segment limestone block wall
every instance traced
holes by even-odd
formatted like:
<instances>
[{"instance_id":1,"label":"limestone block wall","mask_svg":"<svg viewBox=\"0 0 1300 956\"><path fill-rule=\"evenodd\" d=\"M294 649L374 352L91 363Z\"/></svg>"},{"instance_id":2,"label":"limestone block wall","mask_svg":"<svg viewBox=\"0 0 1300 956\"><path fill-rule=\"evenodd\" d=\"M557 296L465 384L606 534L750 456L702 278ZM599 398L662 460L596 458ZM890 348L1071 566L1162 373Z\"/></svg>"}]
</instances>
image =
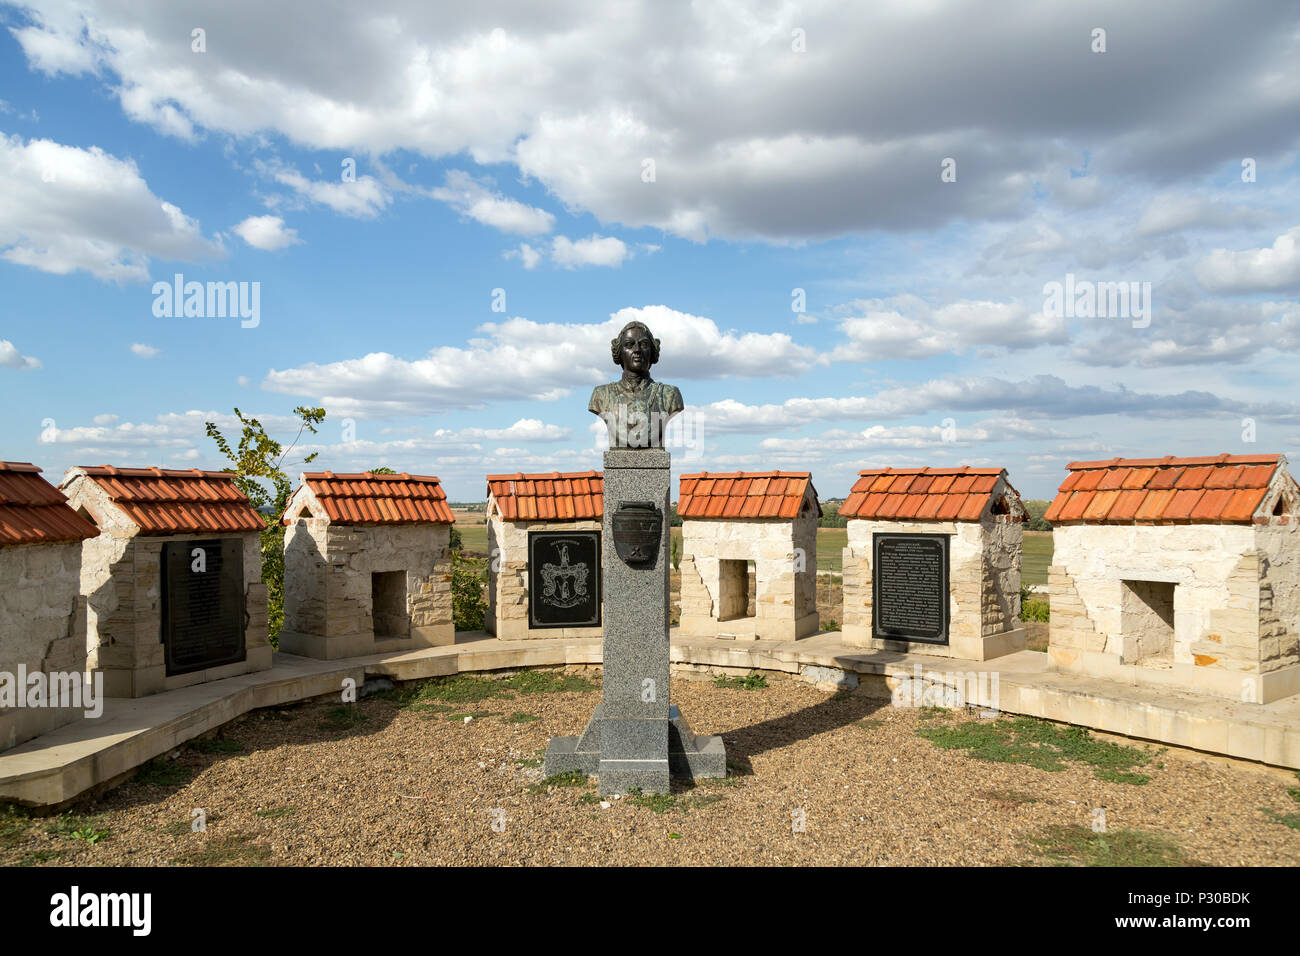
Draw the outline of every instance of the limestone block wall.
<instances>
[{"instance_id":1,"label":"limestone block wall","mask_svg":"<svg viewBox=\"0 0 1300 956\"><path fill-rule=\"evenodd\" d=\"M817 632L819 623L816 605L816 512L790 520L686 518L682 524L681 591L680 629L683 634L748 639L792 640ZM748 583L745 561L754 561L754 617L737 617ZM734 603L728 603L728 595L734 595Z\"/></svg>"},{"instance_id":2,"label":"limestone block wall","mask_svg":"<svg viewBox=\"0 0 1300 956\"><path fill-rule=\"evenodd\" d=\"M976 660L987 659L1024 648L1024 633L1018 621L1023 528L1019 521L986 512L980 521L906 521L851 519L847 522L847 547L843 550L844 641L846 645ZM872 635L872 542L876 533L941 534L949 535L949 641L948 645L875 639Z\"/></svg>"},{"instance_id":3,"label":"limestone block wall","mask_svg":"<svg viewBox=\"0 0 1300 956\"><path fill-rule=\"evenodd\" d=\"M285 652L325 659L337 659L385 650L400 650L454 643L451 583L450 525L442 524L379 525L371 526L332 524L325 518L302 518L285 528L285 622L279 645ZM403 573L406 623L394 636L375 638L374 574Z\"/></svg>"},{"instance_id":4,"label":"limestone block wall","mask_svg":"<svg viewBox=\"0 0 1300 956\"><path fill-rule=\"evenodd\" d=\"M205 532L168 536L139 536L123 539L104 534L82 543L82 591L87 603L86 635L88 667L103 671L106 696L135 697L270 668L272 651L267 634L267 591L261 579L260 536L254 532L237 535ZM174 676L166 676L165 650L162 640L162 551L165 543L238 537L242 544L246 623L244 661Z\"/></svg>"},{"instance_id":5,"label":"limestone block wall","mask_svg":"<svg viewBox=\"0 0 1300 956\"><path fill-rule=\"evenodd\" d=\"M1064 525L1054 529L1054 559L1048 574L1052 608L1049 653L1057 667L1128 682L1204 692L1228 698L1264 702L1300 691L1300 652L1297 648L1300 610L1296 525L1279 521L1263 525L1215 524L1185 525Z\"/></svg>"},{"instance_id":6,"label":"limestone block wall","mask_svg":"<svg viewBox=\"0 0 1300 956\"><path fill-rule=\"evenodd\" d=\"M85 673L86 657L84 603L79 597L81 542L22 545L0 548L0 670L16 679L21 664L28 674L38 672L66 674ZM0 708L0 751L9 748L81 717L82 711L75 708Z\"/></svg>"},{"instance_id":7,"label":"limestone block wall","mask_svg":"<svg viewBox=\"0 0 1300 956\"><path fill-rule=\"evenodd\" d=\"M600 531L602 523L598 520L529 522L506 521L498 514L491 514L487 521L489 563L488 586L488 610L485 620L485 630L502 640L549 639L560 637L602 637L602 627L548 628L533 628L529 626L528 565L528 532L533 531Z\"/></svg>"}]
</instances>

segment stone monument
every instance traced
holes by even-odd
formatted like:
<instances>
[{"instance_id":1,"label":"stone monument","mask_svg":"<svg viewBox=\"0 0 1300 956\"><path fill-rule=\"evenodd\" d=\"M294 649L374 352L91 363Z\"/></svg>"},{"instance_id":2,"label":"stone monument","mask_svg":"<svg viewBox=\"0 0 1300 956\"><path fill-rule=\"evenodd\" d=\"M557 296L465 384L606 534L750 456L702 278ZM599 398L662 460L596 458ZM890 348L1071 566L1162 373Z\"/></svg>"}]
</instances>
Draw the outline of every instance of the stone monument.
<instances>
[{"instance_id":1,"label":"stone monument","mask_svg":"<svg viewBox=\"0 0 1300 956\"><path fill-rule=\"evenodd\" d=\"M678 388L651 380L649 369L659 358L659 342L642 322L629 323L611 343L612 359L624 369L619 381L595 388L588 409L606 420L611 446L604 459L604 509L602 531L603 586L606 595L603 628L603 697L581 736L552 738L543 765L547 776L574 770L597 775L601 794L625 792L635 787L647 792L669 793L671 776L717 779L726 775L725 749L721 737L696 737L669 698L669 453L663 446L664 425L684 406Z\"/></svg>"}]
</instances>

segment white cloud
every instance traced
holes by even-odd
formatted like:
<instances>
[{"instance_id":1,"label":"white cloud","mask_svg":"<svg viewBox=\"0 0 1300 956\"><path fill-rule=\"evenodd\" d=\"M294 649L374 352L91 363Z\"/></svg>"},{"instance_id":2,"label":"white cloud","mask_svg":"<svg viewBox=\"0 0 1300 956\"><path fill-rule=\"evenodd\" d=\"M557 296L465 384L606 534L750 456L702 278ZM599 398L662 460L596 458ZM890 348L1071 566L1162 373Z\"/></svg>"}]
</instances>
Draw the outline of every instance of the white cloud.
<instances>
[{"instance_id":1,"label":"white cloud","mask_svg":"<svg viewBox=\"0 0 1300 956\"><path fill-rule=\"evenodd\" d=\"M552 259L556 264L568 269L589 265L618 267L629 254L627 246L620 240L614 237L604 237L594 234L586 238L573 241L563 236L556 236L553 240L551 253Z\"/></svg>"},{"instance_id":2,"label":"white cloud","mask_svg":"<svg viewBox=\"0 0 1300 956\"><path fill-rule=\"evenodd\" d=\"M24 370L42 368L42 363L34 357L24 355L8 340L0 339L0 367Z\"/></svg>"},{"instance_id":3,"label":"white cloud","mask_svg":"<svg viewBox=\"0 0 1300 956\"><path fill-rule=\"evenodd\" d=\"M361 175L351 182L309 179L291 167L259 161L256 165L260 172L277 182L290 188L301 200L325 206L340 214L353 218L376 218L392 201L392 192L371 175Z\"/></svg>"},{"instance_id":4,"label":"white cloud","mask_svg":"<svg viewBox=\"0 0 1300 956\"><path fill-rule=\"evenodd\" d=\"M44 139L27 141L0 133L0 181L7 183L5 201L0 204L0 258L61 276L82 269L103 280L147 281L149 257L194 262L224 255L221 244L203 237L197 221L152 193L133 161L119 159L96 147L81 149Z\"/></svg>"},{"instance_id":5,"label":"white cloud","mask_svg":"<svg viewBox=\"0 0 1300 956\"><path fill-rule=\"evenodd\" d=\"M94 417L92 420L95 425L102 426L110 426L114 425L120 420L120 416L113 414L101 414Z\"/></svg>"},{"instance_id":6,"label":"white cloud","mask_svg":"<svg viewBox=\"0 0 1300 956\"><path fill-rule=\"evenodd\" d=\"M572 210L592 213L602 223L657 227L684 237L810 238L881 228L911 230L953 221L1012 216L1038 188L1063 207L1085 209L1106 193L1096 168L1157 180L1221 164L1251 142L1262 156L1293 149L1300 88L1286 81L1297 53L1293 5L1274 1L1254 17L1241 17L1233 4L1208 2L1174 12L1168 4L1103 3L1107 28L1143 55L1126 69L1097 72L1095 58L1072 55L1075 14L1021 0L985 10L949 0L916 4L695 4L666 19L651 0L632 0L614 7L499 3L448 10L407 0L339 7L302 29L310 8L294 3L263 5L257 30L234 30L226 6L213 0L189 4L183 25L166 4L122 4L104 0L27 0L12 30L30 65L49 74L93 75L131 118L174 136L281 136L296 147L381 157L401 150L428 157L467 156L479 164L511 162ZM959 185L936 189L938 157L959 157ZM202 57L189 50L188 23L207 23L213 33ZM1062 157L1087 148L1094 170L1064 175ZM791 52L791 29L807 29L808 53ZM656 180L642 181L642 162L656 160ZM1213 69L1178 72L1187 62L1213 64ZM929 63L924 77L909 67Z\"/></svg>"},{"instance_id":7,"label":"white cloud","mask_svg":"<svg viewBox=\"0 0 1300 956\"><path fill-rule=\"evenodd\" d=\"M935 308L914 295L907 294L887 299L859 300L835 310L863 313L841 320L839 327L849 340L831 350L830 357L836 361L869 361L900 358L921 359L943 354L960 354L978 346L994 346L1013 350L1066 341L1066 326L1063 318L1052 318L1016 303L962 300Z\"/></svg>"},{"instance_id":8,"label":"white cloud","mask_svg":"<svg viewBox=\"0 0 1300 956\"><path fill-rule=\"evenodd\" d=\"M1196 267L1196 276L1210 292L1238 294L1300 290L1300 225L1277 237L1271 248L1258 248L1235 252L1227 249L1216 249Z\"/></svg>"},{"instance_id":9,"label":"white cloud","mask_svg":"<svg viewBox=\"0 0 1300 956\"><path fill-rule=\"evenodd\" d=\"M547 211L530 206L492 191L486 183L461 170L451 170L446 173L443 186L429 190L431 196L450 205L463 215L504 232L527 236L548 233L553 227L555 217Z\"/></svg>"},{"instance_id":10,"label":"white cloud","mask_svg":"<svg viewBox=\"0 0 1300 956\"><path fill-rule=\"evenodd\" d=\"M757 377L794 375L822 362L813 349L796 344L786 333L724 332L711 320L659 305L621 309L601 324L540 323L519 317L479 327L482 337L469 340L467 347L438 347L419 360L407 360L382 351L354 359L269 371L262 386L272 391L317 397L331 413L358 417L422 414L456 408L478 407L491 402L525 400L550 401L609 380L617 373L609 356L609 342L628 321L644 321L661 340L664 355L655 375L667 380L729 376Z\"/></svg>"},{"instance_id":11,"label":"white cloud","mask_svg":"<svg viewBox=\"0 0 1300 956\"><path fill-rule=\"evenodd\" d=\"M532 270L538 265L544 253L527 243L521 243L517 249L507 251L502 254L507 260L516 258L520 259L525 269Z\"/></svg>"},{"instance_id":12,"label":"white cloud","mask_svg":"<svg viewBox=\"0 0 1300 956\"><path fill-rule=\"evenodd\" d=\"M154 358L162 353L159 349L149 345L140 343L135 343L130 346L131 352L137 356L143 358Z\"/></svg>"},{"instance_id":13,"label":"white cloud","mask_svg":"<svg viewBox=\"0 0 1300 956\"><path fill-rule=\"evenodd\" d=\"M266 251L275 251L302 242L294 228L286 228L283 218L277 216L265 215L247 217L234 227L233 231L252 247Z\"/></svg>"},{"instance_id":14,"label":"white cloud","mask_svg":"<svg viewBox=\"0 0 1300 956\"><path fill-rule=\"evenodd\" d=\"M1144 210L1136 226L1137 236L1151 236L1193 228L1220 228L1258 224L1271 216L1268 212L1243 205L1232 205L1200 195L1180 193L1162 193L1152 198Z\"/></svg>"},{"instance_id":15,"label":"white cloud","mask_svg":"<svg viewBox=\"0 0 1300 956\"><path fill-rule=\"evenodd\" d=\"M791 398L779 403L748 405L731 399L693 407L707 436L728 433L769 433L792 430L819 421L896 420L927 414L954 415L964 412L1002 412L1018 420L1059 420L1090 416L1121 415L1153 419L1178 419L1246 414L1278 421L1300 420L1300 403L1236 399L1197 389L1162 393L1136 391L1123 387L1104 388L1092 385L1070 385L1058 376L1042 374L1016 382L994 377L957 376L884 389L871 396ZM994 426L984 423L986 431L995 427L1009 438L1036 437L1003 422Z\"/></svg>"}]
</instances>

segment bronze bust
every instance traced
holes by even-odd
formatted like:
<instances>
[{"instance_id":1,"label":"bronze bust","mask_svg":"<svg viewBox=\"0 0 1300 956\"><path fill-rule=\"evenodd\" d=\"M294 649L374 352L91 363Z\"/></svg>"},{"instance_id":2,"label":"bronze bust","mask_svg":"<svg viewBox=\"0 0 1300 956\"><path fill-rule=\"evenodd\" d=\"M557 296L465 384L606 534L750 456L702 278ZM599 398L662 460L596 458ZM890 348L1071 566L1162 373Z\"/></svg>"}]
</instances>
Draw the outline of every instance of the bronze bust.
<instances>
[{"instance_id":1,"label":"bronze bust","mask_svg":"<svg viewBox=\"0 0 1300 956\"><path fill-rule=\"evenodd\" d=\"M683 410L684 404L680 391L674 386L655 381L650 376L650 367L660 359L660 343L644 323L636 321L627 324L611 342L611 353L614 363L623 369L622 379L594 388L588 409L602 418L608 429L611 448L662 448L664 431L670 418Z\"/></svg>"}]
</instances>

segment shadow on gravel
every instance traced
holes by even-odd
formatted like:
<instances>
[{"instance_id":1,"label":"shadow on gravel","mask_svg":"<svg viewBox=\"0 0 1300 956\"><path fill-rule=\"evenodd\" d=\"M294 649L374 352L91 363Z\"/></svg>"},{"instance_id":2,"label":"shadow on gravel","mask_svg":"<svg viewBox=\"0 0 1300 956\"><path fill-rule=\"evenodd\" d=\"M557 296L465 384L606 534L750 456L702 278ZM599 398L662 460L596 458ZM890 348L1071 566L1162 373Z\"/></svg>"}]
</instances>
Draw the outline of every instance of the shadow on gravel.
<instances>
[{"instance_id":1,"label":"shadow on gravel","mask_svg":"<svg viewBox=\"0 0 1300 956\"><path fill-rule=\"evenodd\" d=\"M753 774L750 758L763 752L800 742L818 734L848 726L889 707L890 700L882 698L871 698L855 693L838 693L824 701L783 716L722 733L726 745L728 765L734 765L742 775Z\"/></svg>"}]
</instances>

